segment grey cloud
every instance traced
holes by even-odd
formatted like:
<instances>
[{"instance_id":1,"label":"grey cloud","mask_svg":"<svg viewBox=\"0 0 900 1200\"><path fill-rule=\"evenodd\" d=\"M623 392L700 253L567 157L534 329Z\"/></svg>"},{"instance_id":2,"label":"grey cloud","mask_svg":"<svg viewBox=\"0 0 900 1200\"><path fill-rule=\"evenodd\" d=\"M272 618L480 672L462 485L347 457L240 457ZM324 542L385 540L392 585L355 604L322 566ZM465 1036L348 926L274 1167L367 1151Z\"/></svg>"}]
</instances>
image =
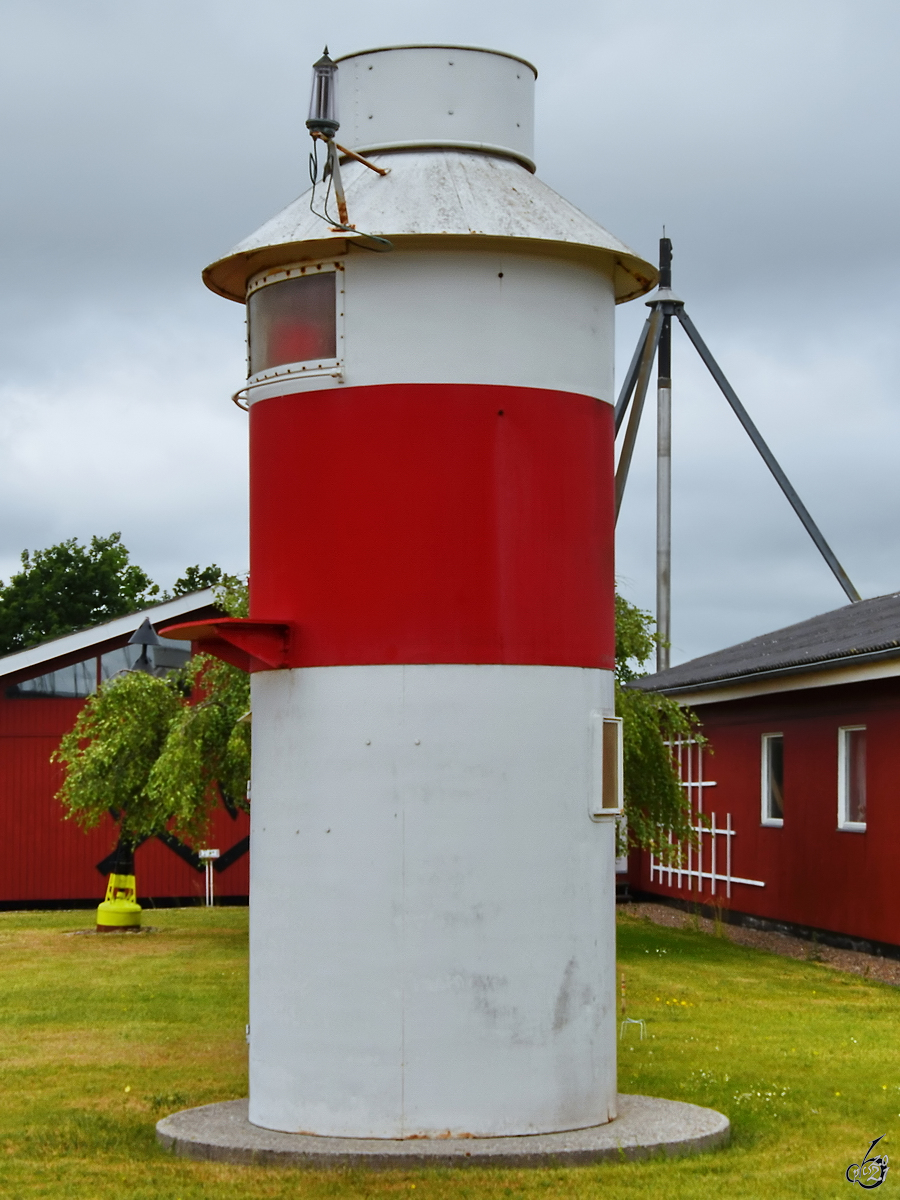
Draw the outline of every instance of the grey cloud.
<instances>
[{"instance_id":1,"label":"grey cloud","mask_svg":"<svg viewBox=\"0 0 900 1200\"><path fill-rule=\"evenodd\" d=\"M864 594L900 587L896 548L894 331L897 327L895 210L899 170L894 117L900 89L895 63L900 11L890 0L720 4L720 0L544 3L344 3L339 16L289 0L158 0L138 6L111 0L28 0L1 12L0 143L3 157L0 369L0 576L7 577L22 548L120 527L138 559L165 584L188 562L216 560L234 570L246 565L246 431L228 398L243 370L240 308L204 292L200 269L304 190L307 146L303 128L310 63L327 40L336 53L389 42L449 41L511 49L539 66L537 156L541 177L637 249L652 257L663 222L675 241L676 284L699 327ZM678 660L841 604L842 595L694 358L676 345L674 637ZM630 596L653 607L653 449L649 427L642 436L619 533L619 568ZM627 360L644 315L640 303L620 309L619 358Z\"/></svg>"}]
</instances>

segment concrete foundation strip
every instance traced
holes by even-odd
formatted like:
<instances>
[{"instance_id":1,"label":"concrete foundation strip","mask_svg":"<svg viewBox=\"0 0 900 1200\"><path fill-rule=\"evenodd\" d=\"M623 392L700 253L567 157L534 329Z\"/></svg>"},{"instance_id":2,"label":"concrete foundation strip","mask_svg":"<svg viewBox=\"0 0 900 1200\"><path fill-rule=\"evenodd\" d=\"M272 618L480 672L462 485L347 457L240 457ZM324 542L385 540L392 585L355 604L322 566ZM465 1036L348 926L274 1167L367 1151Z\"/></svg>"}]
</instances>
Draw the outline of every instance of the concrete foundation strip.
<instances>
[{"instance_id":1,"label":"concrete foundation strip","mask_svg":"<svg viewBox=\"0 0 900 1200\"><path fill-rule=\"evenodd\" d=\"M607 1124L586 1129L547 1134L489 1138L388 1140L321 1137L266 1130L248 1122L246 1098L184 1110L157 1122L157 1140L180 1157L238 1164L391 1169L424 1166L500 1166L505 1167L579 1165L606 1160L631 1160L658 1155L677 1156L713 1149L729 1143L730 1120L715 1110L681 1102L638 1095L618 1095L619 1117Z\"/></svg>"}]
</instances>

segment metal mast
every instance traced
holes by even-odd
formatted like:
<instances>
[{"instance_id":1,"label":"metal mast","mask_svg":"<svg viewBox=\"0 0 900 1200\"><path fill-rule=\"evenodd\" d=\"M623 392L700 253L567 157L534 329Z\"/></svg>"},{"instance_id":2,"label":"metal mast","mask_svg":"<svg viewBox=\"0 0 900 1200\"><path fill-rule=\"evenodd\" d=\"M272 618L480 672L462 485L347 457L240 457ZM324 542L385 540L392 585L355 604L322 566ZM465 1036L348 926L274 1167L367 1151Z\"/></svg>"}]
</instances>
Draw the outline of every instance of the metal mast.
<instances>
[{"instance_id":1,"label":"metal mast","mask_svg":"<svg viewBox=\"0 0 900 1200\"><path fill-rule=\"evenodd\" d=\"M657 568L656 613L658 639L657 648L657 670L669 669L669 661L671 602L671 315L671 306L664 303L656 306L663 313L658 350L657 369ZM671 291L672 241L664 236L660 241L659 292Z\"/></svg>"},{"instance_id":2,"label":"metal mast","mask_svg":"<svg viewBox=\"0 0 900 1200\"><path fill-rule=\"evenodd\" d=\"M616 471L615 486L616 515L618 519L653 364L658 349L657 412L657 564L656 621L660 640L657 649L657 670L668 669L671 620L671 328L673 315L678 319L707 368L849 600L854 603L862 600L859 594L684 309L684 304L671 289L672 242L665 236L660 239L659 288L647 305L652 312L643 328L615 409L615 429L617 436L633 398Z\"/></svg>"}]
</instances>

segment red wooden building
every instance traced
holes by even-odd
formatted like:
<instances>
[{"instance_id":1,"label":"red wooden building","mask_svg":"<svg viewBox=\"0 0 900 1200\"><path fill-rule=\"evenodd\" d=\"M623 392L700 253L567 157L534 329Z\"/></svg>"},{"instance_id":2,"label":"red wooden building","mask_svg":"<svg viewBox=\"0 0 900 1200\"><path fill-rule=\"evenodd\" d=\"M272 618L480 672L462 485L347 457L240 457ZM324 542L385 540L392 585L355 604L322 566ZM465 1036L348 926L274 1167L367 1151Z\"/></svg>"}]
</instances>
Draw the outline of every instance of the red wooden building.
<instances>
[{"instance_id":1,"label":"red wooden building","mask_svg":"<svg viewBox=\"0 0 900 1200\"><path fill-rule=\"evenodd\" d=\"M49 760L62 735L71 728L84 701L102 681L133 665L141 649L127 641L147 616L162 642L147 649L154 671L162 672L184 664L191 649L164 636L167 625L222 614L215 606L211 589L152 606L146 610L0 658L0 909L94 907L103 898L116 832L112 819L88 833L63 817L63 810L54 797L61 783L61 767ZM205 874L194 848L168 835L143 843L136 851L136 877L140 902L146 906L201 903L205 890ZM243 812L216 809L207 843L223 853L215 865L216 902L245 903L248 893L249 819Z\"/></svg>"},{"instance_id":2,"label":"red wooden building","mask_svg":"<svg viewBox=\"0 0 900 1200\"><path fill-rule=\"evenodd\" d=\"M700 835L701 848L682 851L680 867L663 867L648 854L631 855L628 879L631 891L683 904L723 905L737 921L814 936L827 943L900 955L900 892L897 881L900 838L900 593L856 603L641 679L631 686L664 692L696 710L710 745L703 752L695 745L676 747L683 782L696 808L710 817L711 827Z\"/></svg>"}]
</instances>

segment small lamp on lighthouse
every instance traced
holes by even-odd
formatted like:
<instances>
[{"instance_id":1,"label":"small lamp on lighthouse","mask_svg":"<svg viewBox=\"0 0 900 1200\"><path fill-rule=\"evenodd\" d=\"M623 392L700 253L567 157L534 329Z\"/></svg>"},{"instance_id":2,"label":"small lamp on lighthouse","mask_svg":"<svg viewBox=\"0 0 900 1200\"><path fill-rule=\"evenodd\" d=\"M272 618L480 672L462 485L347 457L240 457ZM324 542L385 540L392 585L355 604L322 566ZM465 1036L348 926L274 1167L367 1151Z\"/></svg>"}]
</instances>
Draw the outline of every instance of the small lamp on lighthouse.
<instances>
[{"instance_id":1,"label":"small lamp on lighthouse","mask_svg":"<svg viewBox=\"0 0 900 1200\"><path fill-rule=\"evenodd\" d=\"M337 64L329 57L327 45L322 56L313 66L313 76L309 114L306 124L311 133L317 133L326 138L332 138L339 128L336 107L336 78L338 69Z\"/></svg>"},{"instance_id":2,"label":"small lamp on lighthouse","mask_svg":"<svg viewBox=\"0 0 900 1200\"><path fill-rule=\"evenodd\" d=\"M356 226L350 223L340 169L340 156L361 163L377 174L383 176L389 173L389 168L380 167L354 151L336 143L333 139L339 128L336 99L338 65L329 57L327 45L321 58L314 64L309 114L306 124L314 143L314 151L310 159L310 176L313 188L310 204L311 211L330 224L335 232L356 230ZM323 182L330 177L330 182L320 213L314 208L315 190L318 179L318 164L315 146L317 140L325 141L327 149ZM380 251L393 249L388 239L369 236L365 241L367 249ZM335 220L327 214L328 198L332 189L338 210L338 216Z\"/></svg>"}]
</instances>

